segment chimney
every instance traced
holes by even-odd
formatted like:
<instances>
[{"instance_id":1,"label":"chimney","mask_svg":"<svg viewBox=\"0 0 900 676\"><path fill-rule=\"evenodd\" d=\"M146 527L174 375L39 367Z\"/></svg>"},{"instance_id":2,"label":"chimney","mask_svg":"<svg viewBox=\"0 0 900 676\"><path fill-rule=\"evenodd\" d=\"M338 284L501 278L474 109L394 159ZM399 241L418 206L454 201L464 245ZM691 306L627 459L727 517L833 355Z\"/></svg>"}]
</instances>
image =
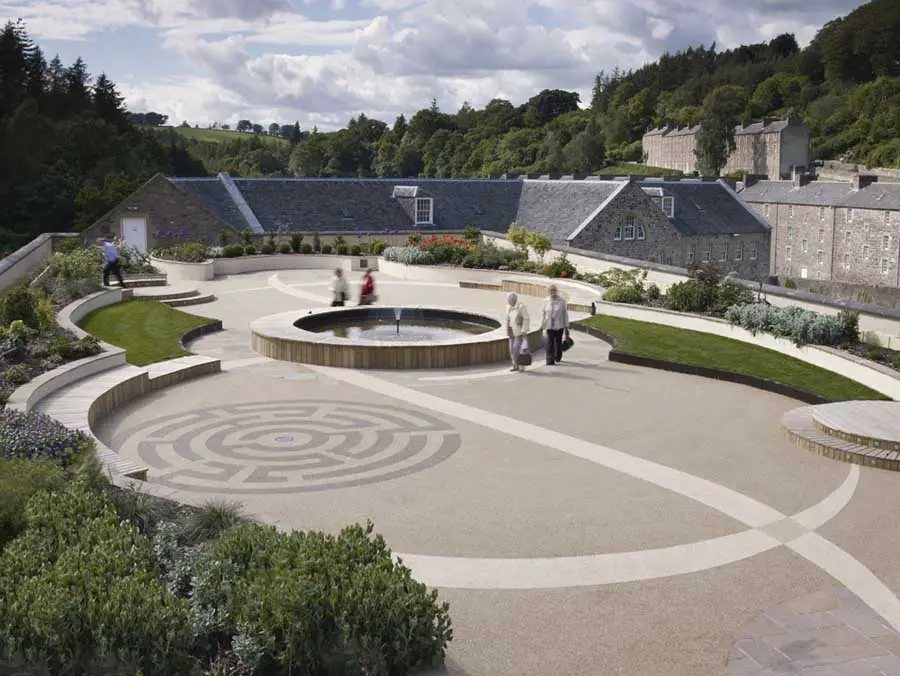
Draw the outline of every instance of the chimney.
<instances>
[{"instance_id":1,"label":"chimney","mask_svg":"<svg viewBox=\"0 0 900 676\"><path fill-rule=\"evenodd\" d=\"M794 167L792 170L792 182L794 188L800 188L809 184L811 180L812 176L801 169L803 168Z\"/></svg>"},{"instance_id":2,"label":"chimney","mask_svg":"<svg viewBox=\"0 0 900 676\"><path fill-rule=\"evenodd\" d=\"M743 178L743 184L746 189L758 183L758 176L754 174L750 174L745 172Z\"/></svg>"},{"instance_id":3,"label":"chimney","mask_svg":"<svg viewBox=\"0 0 900 676\"><path fill-rule=\"evenodd\" d=\"M874 175L855 174L851 181L852 188L855 190L863 189L878 181L878 176Z\"/></svg>"}]
</instances>

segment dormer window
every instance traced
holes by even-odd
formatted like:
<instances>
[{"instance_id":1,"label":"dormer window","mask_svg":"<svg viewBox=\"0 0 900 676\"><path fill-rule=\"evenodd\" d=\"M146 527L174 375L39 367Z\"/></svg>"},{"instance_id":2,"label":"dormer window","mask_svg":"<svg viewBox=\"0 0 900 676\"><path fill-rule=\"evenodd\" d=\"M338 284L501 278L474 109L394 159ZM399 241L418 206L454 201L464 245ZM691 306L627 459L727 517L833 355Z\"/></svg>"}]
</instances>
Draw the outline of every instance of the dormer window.
<instances>
[{"instance_id":1,"label":"dormer window","mask_svg":"<svg viewBox=\"0 0 900 676\"><path fill-rule=\"evenodd\" d=\"M394 186L392 193L392 198L396 199L401 198L414 198L417 196L418 186Z\"/></svg>"},{"instance_id":2,"label":"dormer window","mask_svg":"<svg viewBox=\"0 0 900 676\"><path fill-rule=\"evenodd\" d=\"M674 217L674 197L668 196L664 196L662 199L662 210L666 217L670 219Z\"/></svg>"},{"instance_id":3,"label":"dormer window","mask_svg":"<svg viewBox=\"0 0 900 676\"><path fill-rule=\"evenodd\" d=\"M341 214L341 218L344 220L352 220L353 218L346 206L342 206L340 210Z\"/></svg>"},{"instance_id":4,"label":"dormer window","mask_svg":"<svg viewBox=\"0 0 900 676\"><path fill-rule=\"evenodd\" d=\"M433 198L416 198L415 200L415 224L418 225L426 224L428 225L433 224Z\"/></svg>"}]
</instances>

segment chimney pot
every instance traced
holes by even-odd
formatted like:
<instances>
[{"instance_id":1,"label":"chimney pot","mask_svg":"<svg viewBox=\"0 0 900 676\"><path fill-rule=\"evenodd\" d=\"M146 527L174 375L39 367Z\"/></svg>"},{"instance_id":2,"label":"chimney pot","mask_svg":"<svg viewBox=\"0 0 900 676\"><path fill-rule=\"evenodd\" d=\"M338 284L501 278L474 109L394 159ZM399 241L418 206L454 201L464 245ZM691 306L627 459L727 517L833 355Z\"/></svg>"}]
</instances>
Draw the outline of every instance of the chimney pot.
<instances>
[{"instance_id":1,"label":"chimney pot","mask_svg":"<svg viewBox=\"0 0 900 676\"><path fill-rule=\"evenodd\" d=\"M878 176L874 175L855 174L852 179L852 186L854 190L863 189L878 181Z\"/></svg>"}]
</instances>

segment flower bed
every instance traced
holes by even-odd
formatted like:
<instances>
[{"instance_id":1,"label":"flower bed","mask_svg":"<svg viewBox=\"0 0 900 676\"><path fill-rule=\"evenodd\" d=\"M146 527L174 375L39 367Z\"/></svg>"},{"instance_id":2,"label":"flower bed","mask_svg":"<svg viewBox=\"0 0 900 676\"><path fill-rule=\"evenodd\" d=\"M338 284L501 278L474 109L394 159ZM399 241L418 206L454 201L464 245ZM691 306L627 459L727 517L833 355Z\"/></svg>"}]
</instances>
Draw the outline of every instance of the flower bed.
<instances>
[{"instance_id":1,"label":"flower bed","mask_svg":"<svg viewBox=\"0 0 900 676\"><path fill-rule=\"evenodd\" d=\"M280 238L272 233L260 244L255 244L251 235L242 243L233 243L225 237L225 243L215 247L200 243L186 243L174 244L154 251L153 256L160 259L178 262L201 263L214 258L235 258L254 255L331 254L344 256L381 255L386 247L385 242L378 240L361 242L350 245L340 236L335 238L335 244L321 244L318 237L314 237L312 243L305 243L303 235L294 234L287 238Z\"/></svg>"}]
</instances>

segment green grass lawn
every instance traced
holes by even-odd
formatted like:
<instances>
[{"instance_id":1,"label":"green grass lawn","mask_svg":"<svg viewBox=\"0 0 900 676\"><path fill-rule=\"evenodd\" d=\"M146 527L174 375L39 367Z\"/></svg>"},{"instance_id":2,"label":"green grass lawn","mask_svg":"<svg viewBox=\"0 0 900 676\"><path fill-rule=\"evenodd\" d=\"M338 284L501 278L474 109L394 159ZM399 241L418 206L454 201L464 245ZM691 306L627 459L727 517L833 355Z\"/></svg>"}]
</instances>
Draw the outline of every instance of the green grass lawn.
<instances>
[{"instance_id":1,"label":"green grass lawn","mask_svg":"<svg viewBox=\"0 0 900 676\"><path fill-rule=\"evenodd\" d=\"M234 130L209 129L188 127L170 126L163 126L161 127L147 127L150 129L172 131L187 138L195 139L199 141L216 142L224 142L252 138L254 135L250 133L238 132ZM287 139L265 135L258 135L264 141L274 143L288 143Z\"/></svg>"},{"instance_id":2,"label":"green grass lawn","mask_svg":"<svg viewBox=\"0 0 900 676\"><path fill-rule=\"evenodd\" d=\"M587 325L596 327L617 340L617 352L666 360L682 364L715 368L759 377L789 385L834 401L876 399L884 400L889 398L855 381L802 361L765 348L728 338L656 324L600 315L584 320Z\"/></svg>"},{"instance_id":3,"label":"green grass lawn","mask_svg":"<svg viewBox=\"0 0 900 676\"><path fill-rule=\"evenodd\" d=\"M80 325L82 329L102 340L126 350L126 359L131 364L140 366L191 354L179 346L178 339L187 330L206 324L209 319L185 313L156 301L130 301L101 308L89 314Z\"/></svg>"},{"instance_id":4,"label":"green grass lawn","mask_svg":"<svg viewBox=\"0 0 900 676\"><path fill-rule=\"evenodd\" d=\"M677 170L655 167L634 163L621 163L607 167L595 172L596 175L611 176L637 175L644 176L682 176L683 172Z\"/></svg>"}]
</instances>

